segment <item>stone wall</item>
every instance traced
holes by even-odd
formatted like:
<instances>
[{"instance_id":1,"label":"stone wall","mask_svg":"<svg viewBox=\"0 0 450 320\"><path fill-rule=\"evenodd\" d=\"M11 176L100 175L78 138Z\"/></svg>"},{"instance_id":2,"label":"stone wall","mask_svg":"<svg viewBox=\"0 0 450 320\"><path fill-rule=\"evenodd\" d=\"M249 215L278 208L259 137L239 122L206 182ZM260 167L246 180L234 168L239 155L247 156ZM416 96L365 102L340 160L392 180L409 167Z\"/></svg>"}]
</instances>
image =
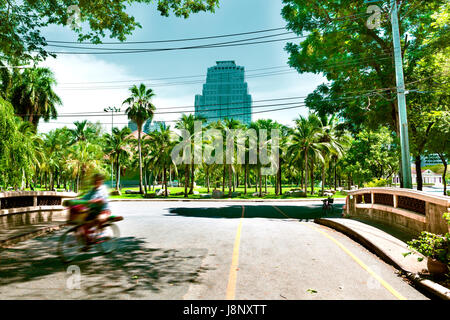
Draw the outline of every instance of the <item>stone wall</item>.
<instances>
[{"instance_id":1,"label":"stone wall","mask_svg":"<svg viewBox=\"0 0 450 320\"><path fill-rule=\"evenodd\" d=\"M405 189L393 188L367 188L349 192L347 199L347 215L362 218L368 219L384 223L411 233L418 234L423 231L427 231L439 234L448 233L448 224L441 216L450 209L450 197L434 195L418 191Z\"/></svg>"},{"instance_id":2,"label":"stone wall","mask_svg":"<svg viewBox=\"0 0 450 320\"><path fill-rule=\"evenodd\" d=\"M66 208L62 206L62 201L66 199L71 199L76 197L76 194L72 193L42 192L4 192L0 194L0 228L7 229L29 225L33 225L43 223L47 223L56 221L61 222L66 221L68 212Z\"/></svg>"}]
</instances>

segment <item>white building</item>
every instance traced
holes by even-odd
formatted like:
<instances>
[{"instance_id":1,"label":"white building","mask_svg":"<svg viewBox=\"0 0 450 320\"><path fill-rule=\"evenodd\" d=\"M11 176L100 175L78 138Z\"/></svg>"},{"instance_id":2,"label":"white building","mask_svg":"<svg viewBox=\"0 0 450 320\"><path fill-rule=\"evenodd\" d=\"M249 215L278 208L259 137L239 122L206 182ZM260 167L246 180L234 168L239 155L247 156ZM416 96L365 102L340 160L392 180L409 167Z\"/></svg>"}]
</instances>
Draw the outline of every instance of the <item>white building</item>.
<instances>
[{"instance_id":1,"label":"white building","mask_svg":"<svg viewBox=\"0 0 450 320\"><path fill-rule=\"evenodd\" d=\"M422 178L423 184L431 184L435 187L441 187L443 186L442 175L438 174L434 172L429 169L425 169L427 170L422 170ZM412 175L412 182L416 184L417 178L417 173L415 167L412 167L411 171ZM393 179L393 183L397 184L401 183L398 175L395 175Z\"/></svg>"}]
</instances>

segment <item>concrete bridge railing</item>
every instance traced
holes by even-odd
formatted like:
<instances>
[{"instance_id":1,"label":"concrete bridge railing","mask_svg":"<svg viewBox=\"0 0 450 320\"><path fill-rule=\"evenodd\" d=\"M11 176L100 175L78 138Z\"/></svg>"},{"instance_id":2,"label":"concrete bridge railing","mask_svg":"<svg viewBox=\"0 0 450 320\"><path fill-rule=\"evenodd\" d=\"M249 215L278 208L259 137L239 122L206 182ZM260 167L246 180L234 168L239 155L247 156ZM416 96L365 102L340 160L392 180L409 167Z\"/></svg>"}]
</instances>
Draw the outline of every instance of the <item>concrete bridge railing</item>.
<instances>
[{"instance_id":1,"label":"concrete bridge railing","mask_svg":"<svg viewBox=\"0 0 450 320\"><path fill-rule=\"evenodd\" d=\"M436 195L414 190L395 188L365 188L348 192L346 209L347 215L356 217L369 219L387 224L415 234L425 231L441 234L448 232L448 225L442 215L450 210L450 197L441 195Z\"/></svg>"},{"instance_id":2,"label":"concrete bridge railing","mask_svg":"<svg viewBox=\"0 0 450 320\"><path fill-rule=\"evenodd\" d=\"M55 221L65 221L67 217L67 209L61 205L64 199L72 199L76 197L76 193L46 192L24 191L18 192L12 191L14 192L0 192L0 228L8 229L8 228Z\"/></svg>"}]
</instances>

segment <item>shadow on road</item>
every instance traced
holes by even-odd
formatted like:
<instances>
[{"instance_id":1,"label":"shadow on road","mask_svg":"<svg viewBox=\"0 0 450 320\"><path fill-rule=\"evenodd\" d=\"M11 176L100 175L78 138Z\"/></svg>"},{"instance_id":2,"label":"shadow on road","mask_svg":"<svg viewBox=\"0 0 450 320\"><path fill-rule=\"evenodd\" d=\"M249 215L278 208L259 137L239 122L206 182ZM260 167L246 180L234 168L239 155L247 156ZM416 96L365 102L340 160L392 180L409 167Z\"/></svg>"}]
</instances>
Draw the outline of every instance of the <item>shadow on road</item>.
<instances>
[{"instance_id":1,"label":"shadow on road","mask_svg":"<svg viewBox=\"0 0 450 320\"><path fill-rule=\"evenodd\" d=\"M249 218L290 219L309 220L324 217L322 210L322 204L314 204L310 205L295 206L277 205L273 206L269 205L253 205L245 206L244 217ZM219 207L207 207L193 208L181 207L169 209L169 216L179 215L180 216L207 218L242 218L242 206L236 205L229 205L231 206ZM341 217L343 204L334 204L334 211L332 215L326 216L331 218L336 217Z\"/></svg>"},{"instance_id":2,"label":"shadow on road","mask_svg":"<svg viewBox=\"0 0 450 320\"><path fill-rule=\"evenodd\" d=\"M70 265L77 265L81 271L83 297L87 294L90 299L118 298L122 293L131 298L139 298L140 292L148 292L157 293L163 289L168 287L172 288L181 285L195 282L202 270L201 263L207 253L205 249L183 249L179 250L156 248L148 248L142 240L133 237L121 238L118 249L110 255L102 256L97 253L87 253L73 261ZM0 287L7 286L14 284L22 284L30 281L48 278L50 283L58 278L57 284L58 290L65 290L66 282L69 276L66 265L61 262L55 253L60 232L49 237L44 237L33 239L13 248L0 249Z\"/></svg>"}]
</instances>

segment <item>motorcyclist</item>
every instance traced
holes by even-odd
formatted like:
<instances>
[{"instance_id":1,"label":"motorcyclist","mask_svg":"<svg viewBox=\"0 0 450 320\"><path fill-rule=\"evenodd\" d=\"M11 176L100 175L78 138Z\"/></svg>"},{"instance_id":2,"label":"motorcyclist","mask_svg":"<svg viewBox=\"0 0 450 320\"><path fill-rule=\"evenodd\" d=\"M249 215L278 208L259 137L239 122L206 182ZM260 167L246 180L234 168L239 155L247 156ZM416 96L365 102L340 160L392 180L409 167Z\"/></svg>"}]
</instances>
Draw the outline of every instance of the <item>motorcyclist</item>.
<instances>
[{"instance_id":1,"label":"motorcyclist","mask_svg":"<svg viewBox=\"0 0 450 320\"><path fill-rule=\"evenodd\" d=\"M88 200L92 206L86 219L86 223L85 227L88 235L90 234L94 226L99 225L110 216L111 212L109 207L108 192L107 188L104 184L105 177L101 174L95 174L93 177L93 187L86 195L81 198L84 200Z\"/></svg>"}]
</instances>

